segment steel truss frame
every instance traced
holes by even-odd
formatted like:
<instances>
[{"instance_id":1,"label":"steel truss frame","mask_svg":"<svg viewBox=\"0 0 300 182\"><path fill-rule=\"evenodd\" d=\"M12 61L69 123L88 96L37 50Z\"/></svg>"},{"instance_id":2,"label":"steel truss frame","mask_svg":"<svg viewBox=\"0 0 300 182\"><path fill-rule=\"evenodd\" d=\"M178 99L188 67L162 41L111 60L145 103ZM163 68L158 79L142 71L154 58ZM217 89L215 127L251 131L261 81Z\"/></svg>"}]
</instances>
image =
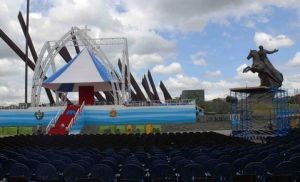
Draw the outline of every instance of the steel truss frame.
<instances>
[{"instance_id":1,"label":"steel truss frame","mask_svg":"<svg viewBox=\"0 0 300 182\"><path fill-rule=\"evenodd\" d=\"M32 89L31 100L32 106L36 106L40 105L40 98L42 86L43 81L51 65L52 72L55 72L56 70L54 59L59 52L63 47L72 45L73 46L82 46L87 47L93 51L96 55L98 57L102 60L105 67L109 72L113 94L114 99L114 103L120 105L125 103L131 101L131 95L130 91L131 85L130 78L130 74L124 74L126 73L130 73L128 51L127 38L108 38L94 39L90 37L87 33L87 29L80 29L77 27L73 27L57 41L49 41L44 44L39 55L34 72L32 84ZM109 60L104 52L100 47L104 45L122 45L122 56L121 61L122 63L121 76L118 72L114 67L111 60ZM74 45L72 38L74 35L77 39L77 45ZM59 97L55 97L57 98L56 104L59 105L63 104L63 102L58 102ZM126 78L129 81L125 82ZM68 93L64 93L65 96Z\"/></svg>"}]
</instances>

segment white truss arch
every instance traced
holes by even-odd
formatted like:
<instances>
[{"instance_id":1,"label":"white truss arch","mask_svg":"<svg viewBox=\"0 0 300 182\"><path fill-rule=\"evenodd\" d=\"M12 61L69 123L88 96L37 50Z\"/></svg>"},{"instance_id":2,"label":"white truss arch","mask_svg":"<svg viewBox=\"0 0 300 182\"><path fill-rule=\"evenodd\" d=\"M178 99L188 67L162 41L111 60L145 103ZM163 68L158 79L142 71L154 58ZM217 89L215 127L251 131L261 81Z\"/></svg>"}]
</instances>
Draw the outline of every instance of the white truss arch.
<instances>
[{"instance_id":1,"label":"white truss arch","mask_svg":"<svg viewBox=\"0 0 300 182\"><path fill-rule=\"evenodd\" d=\"M71 41L73 47L74 45L71 38L75 36L77 39L77 46L83 46L88 48L91 50L102 60L105 67L109 73L114 99L114 104L122 104L131 100L130 89L131 88L130 81L130 74L125 75L126 72L130 73L129 66L127 42L126 38L116 38L94 39L90 37L87 33L87 29L80 29L77 27L73 27L57 41L49 41L44 44L39 55L34 72L32 86L31 103L33 107L40 105L42 85L43 82L49 69L52 69L52 73L56 71L54 59L62 48L65 47L72 45L70 43ZM121 75L115 68L112 63L112 60L109 60L104 52L101 48L103 44L104 40L112 40L116 41L123 46L121 60L122 64ZM56 102L56 104L62 104L65 100L67 93L63 93L61 100L62 102ZM127 70L125 70L125 65L127 65ZM58 100L58 93L56 93L57 97ZM127 78L127 82L125 81Z\"/></svg>"}]
</instances>

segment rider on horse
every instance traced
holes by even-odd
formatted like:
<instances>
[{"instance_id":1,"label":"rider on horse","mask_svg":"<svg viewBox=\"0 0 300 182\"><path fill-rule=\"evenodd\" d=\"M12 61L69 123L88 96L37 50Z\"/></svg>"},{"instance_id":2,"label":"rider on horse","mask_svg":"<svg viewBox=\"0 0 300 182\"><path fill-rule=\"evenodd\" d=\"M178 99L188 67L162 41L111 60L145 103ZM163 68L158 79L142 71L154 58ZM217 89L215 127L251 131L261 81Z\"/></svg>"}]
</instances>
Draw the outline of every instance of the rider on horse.
<instances>
[{"instance_id":1,"label":"rider on horse","mask_svg":"<svg viewBox=\"0 0 300 182\"><path fill-rule=\"evenodd\" d=\"M267 56L267 54L271 54L276 52L279 50L275 49L273 51L269 51L264 49L263 46L259 46L259 51L254 50L250 50L250 52L247 58L248 59L254 58L253 59L253 63L251 67L247 66L243 71L244 73L250 71L254 73L258 73L259 79L260 77L261 82L260 86L275 87L279 87L282 85L283 77L281 73L272 65Z\"/></svg>"},{"instance_id":2,"label":"rider on horse","mask_svg":"<svg viewBox=\"0 0 300 182\"><path fill-rule=\"evenodd\" d=\"M268 60L267 54L272 54L279 51L277 50L279 49L274 49L273 51L269 51L265 49L264 48L261 44L259 47L258 55L259 54L261 60L264 61L267 59Z\"/></svg>"}]
</instances>

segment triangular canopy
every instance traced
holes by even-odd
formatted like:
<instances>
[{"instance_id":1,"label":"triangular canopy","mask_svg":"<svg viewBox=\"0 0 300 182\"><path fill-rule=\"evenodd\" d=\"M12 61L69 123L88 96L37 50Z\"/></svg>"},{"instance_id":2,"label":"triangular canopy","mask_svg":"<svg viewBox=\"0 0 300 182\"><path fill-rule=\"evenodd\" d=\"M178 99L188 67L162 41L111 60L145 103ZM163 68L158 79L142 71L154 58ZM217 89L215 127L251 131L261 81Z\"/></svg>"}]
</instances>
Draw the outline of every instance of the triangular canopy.
<instances>
[{"instance_id":1,"label":"triangular canopy","mask_svg":"<svg viewBox=\"0 0 300 182\"><path fill-rule=\"evenodd\" d=\"M57 71L51 76L43 82L42 86L50 89L59 91L64 92L76 92L79 90L79 86L93 86L95 91L108 91L112 90L110 83L109 85L110 79L109 74L105 67L94 54L93 52L86 48L86 49L82 50L78 55Z\"/></svg>"}]
</instances>

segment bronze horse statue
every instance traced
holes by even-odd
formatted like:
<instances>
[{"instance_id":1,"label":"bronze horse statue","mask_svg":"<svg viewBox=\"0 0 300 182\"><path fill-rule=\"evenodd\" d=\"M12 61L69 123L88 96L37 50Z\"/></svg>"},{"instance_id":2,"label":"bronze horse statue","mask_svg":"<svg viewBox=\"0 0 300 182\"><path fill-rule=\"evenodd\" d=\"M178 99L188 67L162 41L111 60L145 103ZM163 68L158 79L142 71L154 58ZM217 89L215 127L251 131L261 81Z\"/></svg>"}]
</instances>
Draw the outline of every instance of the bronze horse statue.
<instances>
[{"instance_id":1,"label":"bronze horse statue","mask_svg":"<svg viewBox=\"0 0 300 182\"><path fill-rule=\"evenodd\" d=\"M260 47L260 51L252 50L250 50L249 54L247 57L248 60L252 58L253 59L253 63L251 67L246 67L242 72L246 72L250 71L254 73L258 73L258 77L260 78L260 86L273 87L277 88L281 87L283 80L283 75L276 69L274 67L269 60L266 55L267 54L271 54L278 51L279 50L269 51L265 50L261 45Z\"/></svg>"}]
</instances>

